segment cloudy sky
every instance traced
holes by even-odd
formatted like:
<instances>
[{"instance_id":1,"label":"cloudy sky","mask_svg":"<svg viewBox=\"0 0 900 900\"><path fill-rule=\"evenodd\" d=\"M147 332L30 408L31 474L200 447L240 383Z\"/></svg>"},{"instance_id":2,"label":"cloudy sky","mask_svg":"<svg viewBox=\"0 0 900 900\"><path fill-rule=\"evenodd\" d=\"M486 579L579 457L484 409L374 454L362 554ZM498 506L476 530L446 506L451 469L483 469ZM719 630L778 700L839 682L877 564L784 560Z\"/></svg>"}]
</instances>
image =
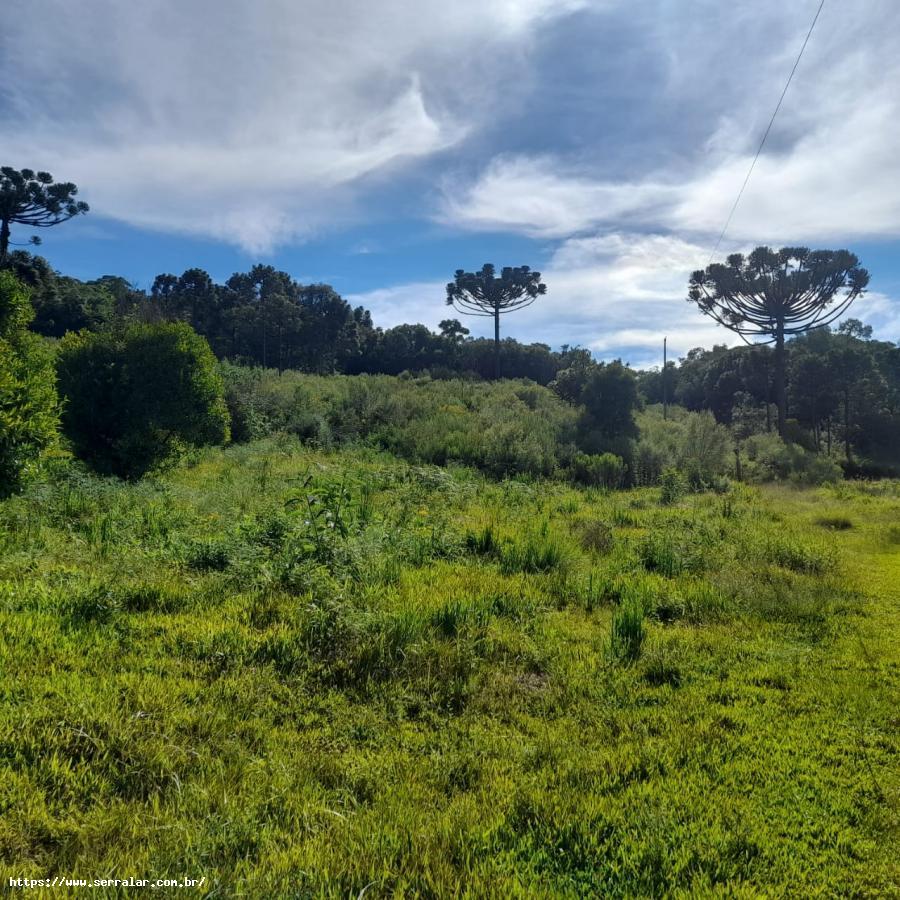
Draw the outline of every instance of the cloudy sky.
<instances>
[{"instance_id":1,"label":"cloudy sky","mask_svg":"<svg viewBox=\"0 0 900 900\"><path fill-rule=\"evenodd\" d=\"M285 269L301 281L327 281L353 302L366 304L380 325L445 319L444 285L456 268L528 264L541 270L550 291L539 303L505 320L505 332L520 339L588 346L599 356L652 365L666 334L675 353L732 339L684 301L689 272L706 264L818 5L818 0L429 0L79 0L6 0L0 43L0 163L49 170L60 179L77 181L91 215L44 233L44 253L58 270L85 278L114 272L147 287L156 273L200 266L219 280L260 260ZM873 273L869 293L853 310L887 340L900 339L900 5L894 0L828 0L720 253L763 243L848 247ZM467 321L477 333L485 320Z\"/></svg>"}]
</instances>

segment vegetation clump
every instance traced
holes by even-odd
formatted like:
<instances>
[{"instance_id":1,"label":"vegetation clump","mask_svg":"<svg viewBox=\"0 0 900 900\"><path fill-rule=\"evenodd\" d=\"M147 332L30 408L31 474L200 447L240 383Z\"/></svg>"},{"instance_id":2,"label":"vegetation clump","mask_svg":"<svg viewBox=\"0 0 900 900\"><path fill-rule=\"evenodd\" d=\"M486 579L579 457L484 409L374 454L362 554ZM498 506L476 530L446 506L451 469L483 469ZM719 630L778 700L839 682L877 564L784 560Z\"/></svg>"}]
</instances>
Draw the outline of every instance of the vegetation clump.
<instances>
[{"instance_id":1,"label":"vegetation clump","mask_svg":"<svg viewBox=\"0 0 900 900\"><path fill-rule=\"evenodd\" d=\"M120 331L69 334L61 343L58 360L59 389L64 400L63 429L78 455L99 472L134 479L183 455L188 448L226 442L229 436L229 419L222 383L212 354L205 340L184 324L134 325Z\"/></svg>"},{"instance_id":2,"label":"vegetation clump","mask_svg":"<svg viewBox=\"0 0 900 900\"><path fill-rule=\"evenodd\" d=\"M39 338L26 330L33 313L25 288L8 272L0 271L0 499L17 490L35 473L43 457L56 442L59 422L59 411L52 357Z\"/></svg>"}]
</instances>

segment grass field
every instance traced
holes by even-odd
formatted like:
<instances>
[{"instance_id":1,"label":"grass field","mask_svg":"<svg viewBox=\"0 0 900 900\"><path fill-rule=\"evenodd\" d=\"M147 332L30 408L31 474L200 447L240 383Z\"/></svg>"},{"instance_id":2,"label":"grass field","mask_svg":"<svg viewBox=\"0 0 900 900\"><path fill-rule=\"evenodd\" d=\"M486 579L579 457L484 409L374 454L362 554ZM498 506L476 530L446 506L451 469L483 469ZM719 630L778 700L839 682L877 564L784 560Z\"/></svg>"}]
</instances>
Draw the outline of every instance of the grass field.
<instances>
[{"instance_id":1,"label":"grass field","mask_svg":"<svg viewBox=\"0 0 900 900\"><path fill-rule=\"evenodd\" d=\"M10 877L206 877L203 893L216 897L557 896L900 897L900 704L900 484L883 482L808 490L734 487L726 493L690 494L663 505L659 489L609 493L582 491L553 482L494 482L466 469L419 468L370 451L316 452L285 438L210 453L158 480L130 485L69 473L0 505L0 864Z\"/></svg>"}]
</instances>

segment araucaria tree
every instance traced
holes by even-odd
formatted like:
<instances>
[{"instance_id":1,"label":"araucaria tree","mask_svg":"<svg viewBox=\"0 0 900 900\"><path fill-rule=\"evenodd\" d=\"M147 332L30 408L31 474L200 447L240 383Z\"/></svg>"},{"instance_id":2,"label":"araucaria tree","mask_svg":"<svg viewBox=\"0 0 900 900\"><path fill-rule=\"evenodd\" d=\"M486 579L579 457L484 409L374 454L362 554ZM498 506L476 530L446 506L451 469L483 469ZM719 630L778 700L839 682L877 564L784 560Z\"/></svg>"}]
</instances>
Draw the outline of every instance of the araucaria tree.
<instances>
[{"instance_id":1,"label":"araucaria tree","mask_svg":"<svg viewBox=\"0 0 900 900\"><path fill-rule=\"evenodd\" d=\"M494 377L500 379L500 316L528 306L547 291L546 285L541 282L541 274L531 270L529 266L513 267L504 267L499 278L495 274L495 267L491 264L485 264L480 271L472 273L461 270L456 271L454 281L447 285L447 304L464 314L494 317Z\"/></svg>"},{"instance_id":2,"label":"araucaria tree","mask_svg":"<svg viewBox=\"0 0 900 900\"><path fill-rule=\"evenodd\" d=\"M70 182L55 183L53 178L48 172L35 172L29 169L18 170L4 165L0 170L0 267L6 263L12 223L37 228L51 227L90 210L87 203L75 200L78 190L76 185ZM38 238L33 238L32 243L39 243Z\"/></svg>"},{"instance_id":3,"label":"araucaria tree","mask_svg":"<svg viewBox=\"0 0 900 900\"><path fill-rule=\"evenodd\" d=\"M748 336L761 335L768 338L764 343L774 343L774 382L779 434L784 436L786 419L786 370L785 337L804 333L814 328L826 325L838 318L865 289L870 277L855 255L845 250L812 250L802 247L786 247L777 251L764 246L758 247L747 256L736 254L729 256L725 264L715 263L693 273L689 285L689 300L696 303L703 312L747 340Z\"/></svg>"}]
</instances>

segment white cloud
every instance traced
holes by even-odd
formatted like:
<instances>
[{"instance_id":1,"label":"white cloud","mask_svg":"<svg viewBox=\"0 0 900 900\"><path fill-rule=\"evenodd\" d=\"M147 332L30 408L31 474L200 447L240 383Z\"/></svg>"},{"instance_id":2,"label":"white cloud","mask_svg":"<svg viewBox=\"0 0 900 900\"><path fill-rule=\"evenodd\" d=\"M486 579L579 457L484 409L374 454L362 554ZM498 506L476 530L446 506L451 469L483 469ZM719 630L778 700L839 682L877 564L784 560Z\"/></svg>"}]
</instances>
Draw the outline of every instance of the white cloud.
<instances>
[{"instance_id":1,"label":"white cloud","mask_svg":"<svg viewBox=\"0 0 900 900\"><path fill-rule=\"evenodd\" d=\"M609 223L619 223L632 217L646 218L657 208L669 206L681 196L678 188L650 182L638 184L600 182L567 171L563 163L550 157L529 158L521 157L495 158L474 184L463 186L451 179L446 183L439 219L447 223L477 230L514 230L535 237L565 237Z\"/></svg>"},{"instance_id":2,"label":"white cloud","mask_svg":"<svg viewBox=\"0 0 900 900\"><path fill-rule=\"evenodd\" d=\"M621 355L634 365L643 365L660 355L663 337L668 336L671 356L683 354L695 346L739 342L739 338L711 322L686 300L689 273L703 264L705 247L668 235L615 233L601 236L564 241L543 271L549 292L541 308L535 303L531 326L552 344L579 342L603 359Z\"/></svg>"},{"instance_id":3,"label":"white cloud","mask_svg":"<svg viewBox=\"0 0 900 900\"><path fill-rule=\"evenodd\" d=\"M505 231L545 237L569 237L603 227L668 231L696 240L713 239L724 225L793 60L808 19L791 10L789 32L780 20L783 4L764 3L749 23L735 10L724 25L721 10L702 40L685 41L683 21L699 18L678 6L678 18L660 23L655 38L672 59L667 91L689 93L705 78L707 94L718 98L722 113L711 120L705 142L676 148L664 167L640 173L637 159L632 173L612 180L595 160L570 161L549 155L496 157L471 184L448 183L438 218L467 229ZM729 239L738 242L841 242L870 237L900 237L900 81L900 6L885 0L852 0L825 10L729 229ZM732 82L728 66L745 72L747 59L722 59L725 48L737 46L736 27L759 27L760 23L779 27L761 32L754 60L759 77L739 86Z\"/></svg>"},{"instance_id":4,"label":"white cloud","mask_svg":"<svg viewBox=\"0 0 900 900\"><path fill-rule=\"evenodd\" d=\"M354 306L363 305L372 312L374 323L380 327L388 328L407 323L421 323L436 331L439 322L444 319L457 317L457 313L445 306L446 282L415 282L346 296L347 302Z\"/></svg>"},{"instance_id":5,"label":"white cloud","mask_svg":"<svg viewBox=\"0 0 900 900\"><path fill-rule=\"evenodd\" d=\"M13 0L0 35L0 149L5 162L49 170L79 184L97 211L134 224L222 238L257 253L352 214L357 180L411 160L424 158L458 143L486 109L508 68L518 68L532 32L546 20L580 9L588 0L416 0L309 0L300 4L292 0L194 0L151 0L138 4L96 0L75 4L59 0Z\"/></svg>"}]
</instances>

